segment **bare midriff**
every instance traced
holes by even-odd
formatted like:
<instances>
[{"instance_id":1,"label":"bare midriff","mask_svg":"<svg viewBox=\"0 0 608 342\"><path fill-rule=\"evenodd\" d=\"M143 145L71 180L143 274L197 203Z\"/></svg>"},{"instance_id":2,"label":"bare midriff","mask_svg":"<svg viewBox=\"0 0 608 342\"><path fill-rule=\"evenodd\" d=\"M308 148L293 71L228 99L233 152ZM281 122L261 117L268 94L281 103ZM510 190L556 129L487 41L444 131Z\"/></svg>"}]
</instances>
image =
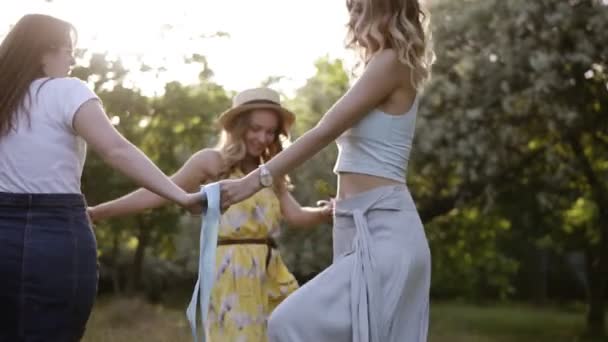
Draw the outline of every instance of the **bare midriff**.
<instances>
[{"instance_id":1,"label":"bare midriff","mask_svg":"<svg viewBox=\"0 0 608 342\"><path fill-rule=\"evenodd\" d=\"M337 199L345 199L366 191L382 186L399 185L403 184L403 182L397 182L397 181L381 177L362 174L341 172L338 176L338 190Z\"/></svg>"}]
</instances>

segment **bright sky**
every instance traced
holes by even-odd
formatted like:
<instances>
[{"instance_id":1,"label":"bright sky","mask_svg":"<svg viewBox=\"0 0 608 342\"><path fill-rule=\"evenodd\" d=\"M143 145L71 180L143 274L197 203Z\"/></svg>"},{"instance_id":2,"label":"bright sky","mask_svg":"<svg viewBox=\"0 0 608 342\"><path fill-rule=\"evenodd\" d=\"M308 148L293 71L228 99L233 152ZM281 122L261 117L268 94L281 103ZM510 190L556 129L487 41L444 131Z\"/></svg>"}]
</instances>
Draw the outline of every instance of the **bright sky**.
<instances>
[{"instance_id":1,"label":"bright sky","mask_svg":"<svg viewBox=\"0 0 608 342\"><path fill-rule=\"evenodd\" d=\"M325 55L352 60L352 54L344 49L343 45L347 15L344 0L160 0L154 1L130 0L10 0L4 0L0 15L0 32L4 35L9 25L14 23L25 13L42 13L54 15L73 23L79 31L78 47L99 52L108 51L111 55L120 56L127 68L137 68L139 59L152 66L165 66L168 72L158 80L153 76L143 77L139 75L129 80L148 94L158 91L167 80L175 80L188 83L197 81L198 70L184 63L183 56L197 53L206 56L215 75L214 80L230 90L240 90L258 85L269 76L283 76L287 78L277 86L289 93L314 73L314 60ZM199 38L220 31L230 33L230 38Z\"/></svg>"}]
</instances>

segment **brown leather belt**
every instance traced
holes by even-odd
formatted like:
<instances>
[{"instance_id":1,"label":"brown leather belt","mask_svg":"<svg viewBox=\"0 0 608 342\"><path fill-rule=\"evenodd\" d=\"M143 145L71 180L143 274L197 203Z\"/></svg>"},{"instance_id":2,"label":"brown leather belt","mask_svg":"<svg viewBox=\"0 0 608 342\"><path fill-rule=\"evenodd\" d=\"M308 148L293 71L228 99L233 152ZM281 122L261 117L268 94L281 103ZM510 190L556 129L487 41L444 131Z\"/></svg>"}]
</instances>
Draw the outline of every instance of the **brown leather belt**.
<instances>
[{"instance_id":1,"label":"brown leather belt","mask_svg":"<svg viewBox=\"0 0 608 342\"><path fill-rule=\"evenodd\" d=\"M250 238L238 239L220 238L218 241L218 245L243 245L252 244L267 245L268 249L266 257L266 267L268 268L271 256L272 250L278 247L276 242L273 238L267 237L269 238Z\"/></svg>"}]
</instances>

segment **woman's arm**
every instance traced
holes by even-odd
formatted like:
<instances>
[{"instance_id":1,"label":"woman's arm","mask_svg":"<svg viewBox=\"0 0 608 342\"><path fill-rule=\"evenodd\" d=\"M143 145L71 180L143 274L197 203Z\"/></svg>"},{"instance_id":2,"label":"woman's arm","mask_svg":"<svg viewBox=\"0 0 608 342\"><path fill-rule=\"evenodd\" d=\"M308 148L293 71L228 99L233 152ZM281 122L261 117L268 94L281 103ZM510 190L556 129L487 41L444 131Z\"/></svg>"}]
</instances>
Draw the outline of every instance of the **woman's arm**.
<instances>
[{"instance_id":1,"label":"woman's arm","mask_svg":"<svg viewBox=\"0 0 608 342\"><path fill-rule=\"evenodd\" d=\"M324 223L330 223L332 219L333 209L333 202L329 201L318 207L302 207L287 189L282 189L277 192L281 208L282 215L286 222L290 225L303 228L309 228Z\"/></svg>"},{"instance_id":2,"label":"woman's arm","mask_svg":"<svg viewBox=\"0 0 608 342\"><path fill-rule=\"evenodd\" d=\"M135 181L139 185L151 190L159 195L190 209L199 205L201 201L197 194L188 194L176 185L140 150L120 134L114 127L109 120L100 102L96 100L88 100L75 112L72 124L75 130L100 156L105 162Z\"/></svg>"},{"instance_id":3,"label":"woman's arm","mask_svg":"<svg viewBox=\"0 0 608 342\"><path fill-rule=\"evenodd\" d=\"M392 94L394 90L404 83L407 67L400 62L395 51L391 50L384 50L376 55L369 63L360 78L346 94L332 106L315 127L304 134L286 149L271 159L266 166L273 178L278 179L291 171L312 157L344 132L355 124ZM259 168L238 181L222 181L222 200L224 208L232 204L246 199L261 188L259 181Z\"/></svg>"},{"instance_id":4,"label":"woman's arm","mask_svg":"<svg viewBox=\"0 0 608 342\"><path fill-rule=\"evenodd\" d=\"M206 149L196 153L188 159L185 164L170 178L176 185L188 192L197 192L200 185L206 183L218 174L221 166L221 159L216 151L210 149ZM168 203L167 199L163 198L148 190L144 189L139 189L120 198L100 204L89 209L90 218L95 221L117 216L121 216L136 213L144 210L158 207Z\"/></svg>"},{"instance_id":5,"label":"woman's arm","mask_svg":"<svg viewBox=\"0 0 608 342\"><path fill-rule=\"evenodd\" d=\"M331 107L314 128L304 134L286 149L268 162L266 166L274 178L281 177L296 168L319 152L341 135L345 131L353 126L372 110L385 100L403 81L403 71L404 67L399 61L395 52L391 50L385 50L374 57L367 66L360 79ZM256 173L253 178L260 178Z\"/></svg>"}]
</instances>

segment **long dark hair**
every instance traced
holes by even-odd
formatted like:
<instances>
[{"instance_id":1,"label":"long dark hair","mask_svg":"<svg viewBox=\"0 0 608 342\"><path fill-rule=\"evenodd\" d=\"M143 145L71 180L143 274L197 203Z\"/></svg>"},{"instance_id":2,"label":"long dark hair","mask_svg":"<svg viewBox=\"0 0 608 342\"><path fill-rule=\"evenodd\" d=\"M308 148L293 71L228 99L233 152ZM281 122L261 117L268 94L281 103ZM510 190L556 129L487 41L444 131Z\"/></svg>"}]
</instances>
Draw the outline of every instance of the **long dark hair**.
<instances>
[{"instance_id":1,"label":"long dark hair","mask_svg":"<svg viewBox=\"0 0 608 342\"><path fill-rule=\"evenodd\" d=\"M65 21L47 15L35 14L28 14L21 18L11 30L0 45L0 138L8 134L10 130L14 128L15 116L19 109L25 109L25 103L30 84L37 78L45 77L42 65L42 59L44 54L52 51L76 39L76 31L73 25Z\"/></svg>"}]
</instances>

